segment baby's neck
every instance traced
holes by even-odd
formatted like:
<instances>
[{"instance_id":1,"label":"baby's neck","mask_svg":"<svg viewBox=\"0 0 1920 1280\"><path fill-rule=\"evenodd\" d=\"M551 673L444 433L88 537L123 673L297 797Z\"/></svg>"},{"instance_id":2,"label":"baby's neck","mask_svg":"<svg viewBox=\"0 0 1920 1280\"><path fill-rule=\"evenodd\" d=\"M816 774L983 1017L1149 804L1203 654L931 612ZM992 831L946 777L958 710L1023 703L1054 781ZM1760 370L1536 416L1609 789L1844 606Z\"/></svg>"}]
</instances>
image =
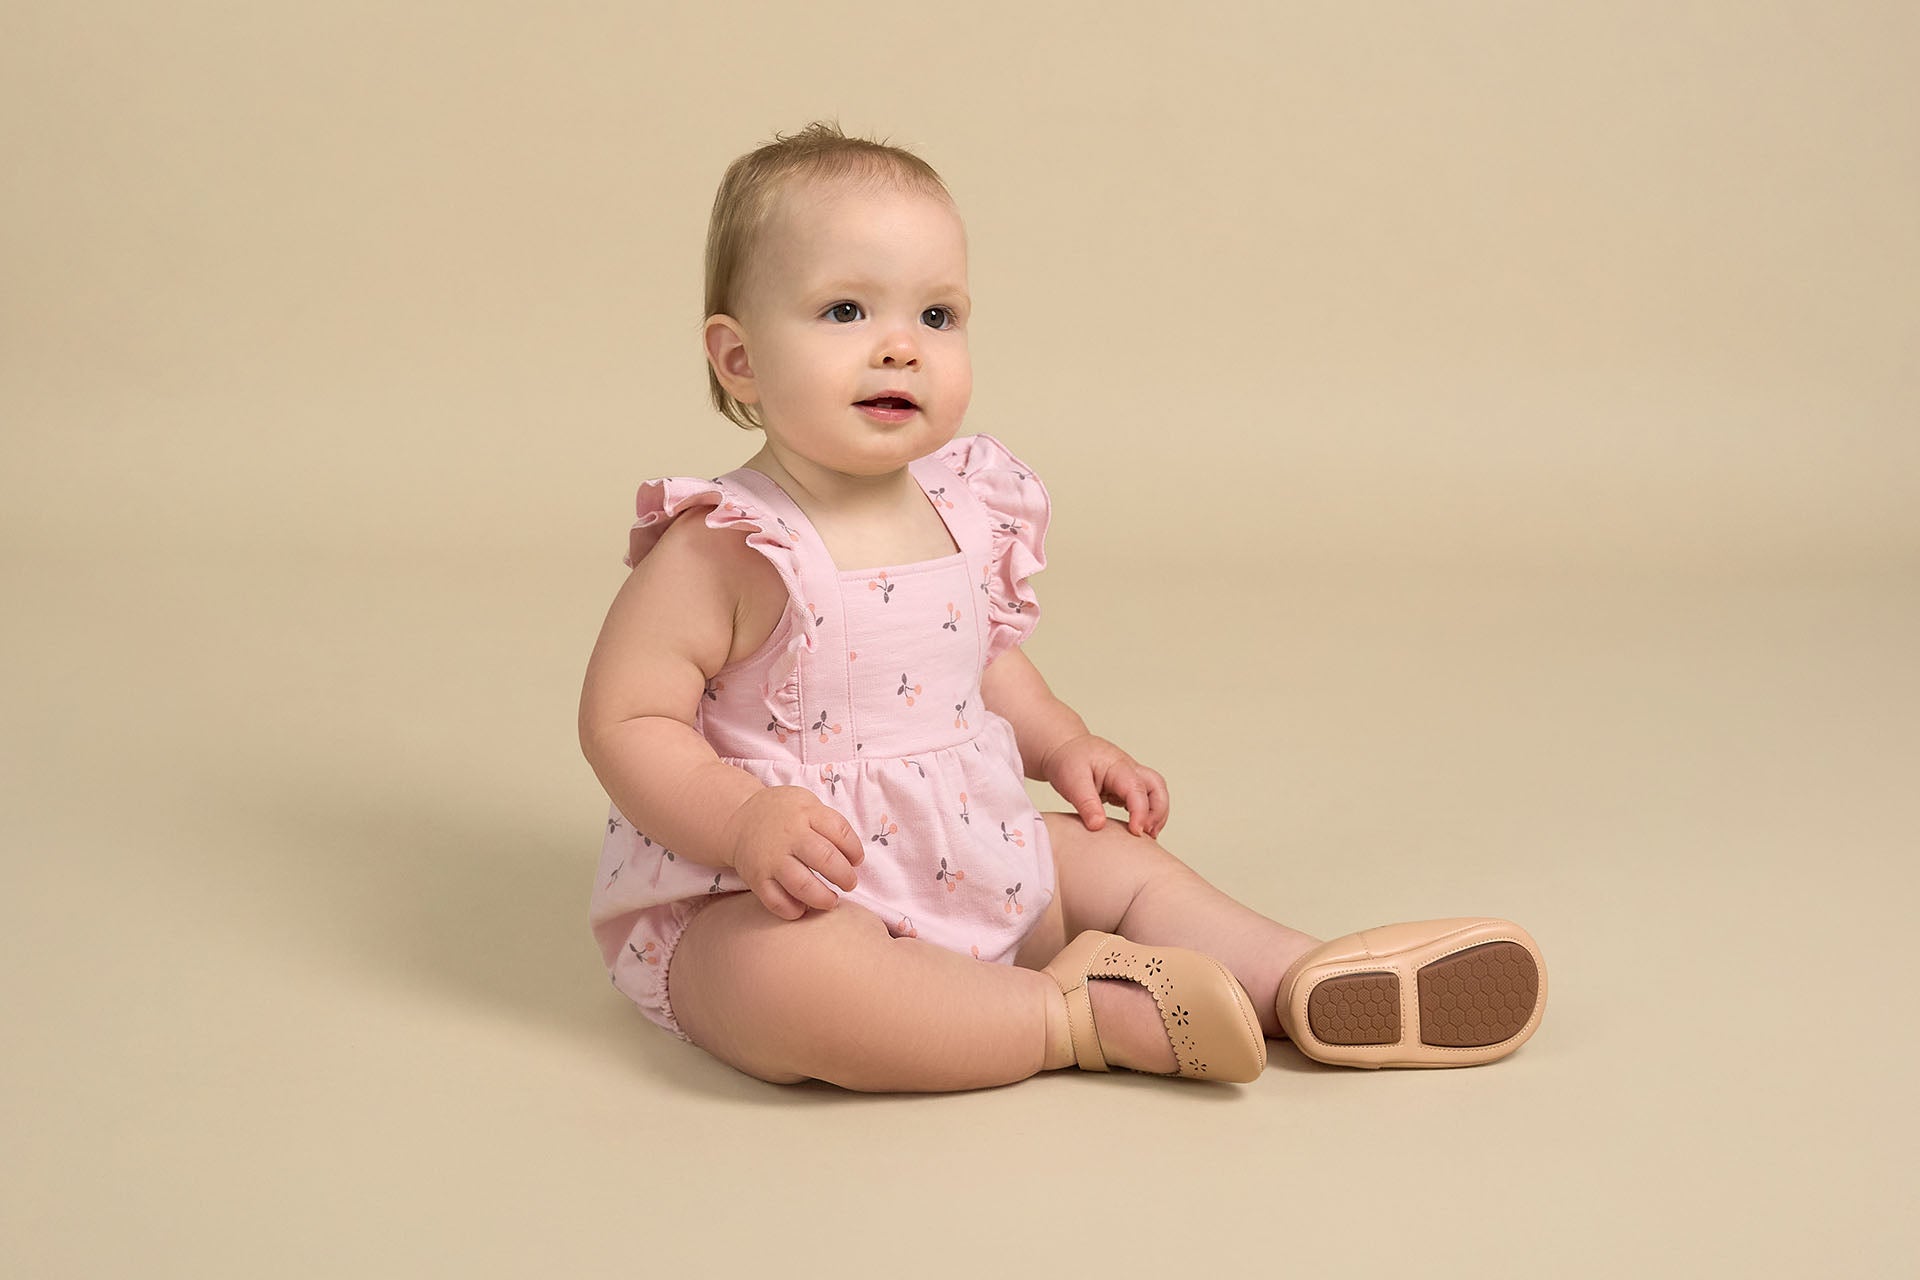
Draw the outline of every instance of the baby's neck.
<instances>
[{"instance_id":1,"label":"baby's neck","mask_svg":"<svg viewBox=\"0 0 1920 1280\"><path fill-rule=\"evenodd\" d=\"M920 498L919 486L906 466L879 476L848 475L796 457L788 464L769 447L764 447L743 465L773 478L810 519L824 518L852 523L882 522Z\"/></svg>"}]
</instances>

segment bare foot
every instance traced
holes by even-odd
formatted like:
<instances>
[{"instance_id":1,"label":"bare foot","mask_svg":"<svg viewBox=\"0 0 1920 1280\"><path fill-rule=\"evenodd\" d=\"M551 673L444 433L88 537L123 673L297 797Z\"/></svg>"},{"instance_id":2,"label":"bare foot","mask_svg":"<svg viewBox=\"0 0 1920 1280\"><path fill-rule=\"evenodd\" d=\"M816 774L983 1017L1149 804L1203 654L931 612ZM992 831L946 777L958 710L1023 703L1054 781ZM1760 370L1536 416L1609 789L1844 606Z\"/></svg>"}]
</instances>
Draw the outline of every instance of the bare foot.
<instances>
[{"instance_id":1,"label":"bare foot","mask_svg":"<svg viewBox=\"0 0 1920 1280\"><path fill-rule=\"evenodd\" d=\"M1137 983L1126 979L1091 978L1087 985L1101 1051L1111 1065L1160 1074L1173 1074L1179 1067L1156 1004L1148 991Z\"/></svg>"}]
</instances>

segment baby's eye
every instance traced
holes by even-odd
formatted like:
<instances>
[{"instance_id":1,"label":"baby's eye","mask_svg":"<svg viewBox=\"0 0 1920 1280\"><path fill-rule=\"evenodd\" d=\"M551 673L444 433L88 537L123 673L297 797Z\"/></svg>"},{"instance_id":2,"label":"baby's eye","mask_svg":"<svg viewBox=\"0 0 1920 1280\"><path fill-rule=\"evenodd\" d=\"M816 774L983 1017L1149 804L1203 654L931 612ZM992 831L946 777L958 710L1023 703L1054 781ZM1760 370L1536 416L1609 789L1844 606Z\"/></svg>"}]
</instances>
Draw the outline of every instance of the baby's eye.
<instances>
[{"instance_id":1,"label":"baby's eye","mask_svg":"<svg viewBox=\"0 0 1920 1280\"><path fill-rule=\"evenodd\" d=\"M941 306L929 307L922 313L923 317L927 315L937 313L945 317L947 323L933 325L934 328L943 330L952 328L957 325L957 320L952 309Z\"/></svg>"},{"instance_id":2,"label":"baby's eye","mask_svg":"<svg viewBox=\"0 0 1920 1280\"><path fill-rule=\"evenodd\" d=\"M830 317L844 308L852 308L857 311L859 310L859 304L849 301L844 301L831 305L827 310L825 314Z\"/></svg>"}]
</instances>

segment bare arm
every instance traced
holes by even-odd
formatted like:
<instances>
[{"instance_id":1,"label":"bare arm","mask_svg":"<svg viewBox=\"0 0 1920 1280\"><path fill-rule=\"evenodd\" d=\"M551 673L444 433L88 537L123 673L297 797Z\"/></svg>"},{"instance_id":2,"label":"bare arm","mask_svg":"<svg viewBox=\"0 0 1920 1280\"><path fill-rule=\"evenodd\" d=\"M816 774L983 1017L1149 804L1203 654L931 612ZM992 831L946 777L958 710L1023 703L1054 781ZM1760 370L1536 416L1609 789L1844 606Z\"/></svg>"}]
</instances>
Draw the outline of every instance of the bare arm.
<instances>
[{"instance_id":1,"label":"bare arm","mask_svg":"<svg viewBox=\"0 0 1920 1280\"><path fill-rule=\"evenodd\" d=\"M1171 812L1165 779L1156 771L1141 765L1117 746L1091 733L1076 712L1052 694L1035 666L1016 645L998 657L983 675L982 694L988 709L1006 718L1013 727L1026 776L1048 783L1078 811L1089 830L1100 830L1106 822L1103 801L1127 808L1129 830L1136 835L1158 836Z\"/></svg>"},{"instance_id":2,"label":"bare arm","mask_svg":"<svg viewBox=\"0 0 1920 1280\"><path fill-rule=\"evenodd\" d=\"M735 532L709 528L701 517L676 519L617 594L588 666L579 715L580 746L617 810L657 841L697 864L730 868L773 914L792 921L810 909L833 910L839 900L832 887L854 890L864 847L844 817L801 786L766 786L744 770L722 761L693 725L707 682L726 665L742 600L762 588L786 593L776 570Z\"/></svg>"},{"instance_id":3,"label":"bare arm","mask_svg":"<svg viewBox=\"0 0 1920 1280\"><path fill-rule=\"evenodd\" d=\"M988 709L1006 719L1013 728L1026 777L1046 781L1045 768L1049 756L1060 744L1090 732L1083 720L1072 708L1054 696L1035 665L1017 645L1000 654L982 675L982 698Z\"/></svg>"},{"instance_id":4,"label":"bare arm","mask_svg":"<svg viewBox=\"0 0 1920 1280\"><path fill-rule=\"evenodd\" d=\"M584 754L617 810L656 841L701 865L729 866L725 825L748 799L768 788L743 770L723 762L692 725L708 679L726 665L745 574L776 571L737 537L709 528L698 516L676 520L648 555L636 566L614 599L588 664L579 711L579 739Z\"/></svg>"}]
</instances>

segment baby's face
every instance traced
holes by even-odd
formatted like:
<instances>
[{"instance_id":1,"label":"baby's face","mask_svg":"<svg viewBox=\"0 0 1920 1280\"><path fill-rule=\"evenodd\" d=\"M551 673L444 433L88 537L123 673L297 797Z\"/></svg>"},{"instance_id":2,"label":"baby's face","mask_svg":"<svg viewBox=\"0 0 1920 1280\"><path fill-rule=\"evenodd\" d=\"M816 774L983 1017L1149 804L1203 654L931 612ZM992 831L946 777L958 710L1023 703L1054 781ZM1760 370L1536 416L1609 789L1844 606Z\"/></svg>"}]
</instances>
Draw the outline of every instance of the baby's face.
<instances>
[{"instance_id":1,"label":"baby's face","mask_svg":"<svg viewBox=\"0 0 1920 1280\"><path fill-rule=\"evenodd\" d=\"M813 188L790 193L769 229L740 315L758 403L770 440L813 462L846 474L879 476L946 445L958 433L972 390L966 326L970 318L964 226L951 206L938 198L887 191L869 193ZM887 421L864 412L858 402L890 392L903 392L918 407L902 421Z\"/></svg>"}]
</instances>

